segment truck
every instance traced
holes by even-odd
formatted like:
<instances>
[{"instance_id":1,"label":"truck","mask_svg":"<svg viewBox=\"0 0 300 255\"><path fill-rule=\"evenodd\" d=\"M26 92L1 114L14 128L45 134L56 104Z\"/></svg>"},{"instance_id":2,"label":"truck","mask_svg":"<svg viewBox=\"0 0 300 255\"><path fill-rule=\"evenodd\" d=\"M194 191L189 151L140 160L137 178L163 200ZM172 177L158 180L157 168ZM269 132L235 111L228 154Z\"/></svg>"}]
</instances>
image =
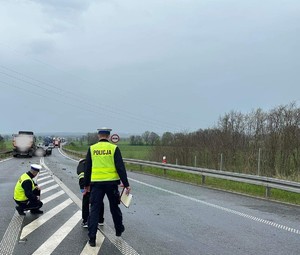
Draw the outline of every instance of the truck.
<instances>
[{"instance_id":1,"label":"truck","mask_svg":"<svg viewBox=\"0 0 300 255\"><path fill-rule=\"evenodd\" d=\"M54 141L54 146L56 147L60 147L61 140L59 139L61 138L55 138Z\"/></svg>"},{"instance_id":2,"label":"truck","mask_svg":"<svg viewBox=\"0 0 300 255\"><path fill-rule=\"evenodd\" d=\"M37 147L36 144L36 137L34 136L34 132L30 131L19 131L18 134L13 135L13 156L16 157L21 156L25 156L32 157L34 154Z\"/></svg>"}]
</instances>

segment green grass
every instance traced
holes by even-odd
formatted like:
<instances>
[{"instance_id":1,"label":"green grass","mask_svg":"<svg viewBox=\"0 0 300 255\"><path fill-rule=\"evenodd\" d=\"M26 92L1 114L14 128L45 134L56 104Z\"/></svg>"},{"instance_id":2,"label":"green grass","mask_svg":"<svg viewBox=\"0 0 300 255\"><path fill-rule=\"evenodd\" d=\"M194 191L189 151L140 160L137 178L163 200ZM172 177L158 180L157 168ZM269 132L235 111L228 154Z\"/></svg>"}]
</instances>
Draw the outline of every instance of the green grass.
<instances>
[{"instance_id":1,"label":"green grass","mask_svg":"<svg viewBox=\"0 0 300 255\"><path fill-rule=\"evenodd\" d=\"M5 141L4 144L5 144L5 148L8 150L12 150L13 148L13 144L12 140L8 140L10 141Z\"/></svg>"},{"instance_id":2,"label":"green grass","mask_svg":"<svg viewBox=\"0 0 300 255\"><path fill-rule=\"evenodd\" d=\"M153 146L139 146L124 144L118 144L118 146L120 149L123 158L139 159L144 160L149 160L149 153L152 147Z\"/></svg>"},{"instance_id":3,"label":"green grass","mask_svg":"<svg viewBox=\"0 0 300 255\"><path fill-rule=\"evenodd\" d=\"M152 147L153 146L139 146L129 145L128 143L124 142L120 142L117 144L120 149L123 158L132 158L136 159L149 160L149 153ZM63 147L67 149L75 151L80 152L86 153L89 147L87 143L73 142Z\"/></svg>"}]
</instances>

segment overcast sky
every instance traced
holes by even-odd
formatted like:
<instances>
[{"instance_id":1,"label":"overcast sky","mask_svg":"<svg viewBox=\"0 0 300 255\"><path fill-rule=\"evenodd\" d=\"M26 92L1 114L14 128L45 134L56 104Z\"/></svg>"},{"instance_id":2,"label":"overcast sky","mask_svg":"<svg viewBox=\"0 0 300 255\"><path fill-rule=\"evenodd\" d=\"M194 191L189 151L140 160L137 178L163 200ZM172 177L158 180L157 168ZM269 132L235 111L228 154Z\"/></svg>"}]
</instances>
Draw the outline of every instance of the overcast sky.
<instances>
[{"instance_id":1,"label":"overcast sky","mask_svg":"<svg viewBox=\"0 0 300 255\"><path fill-rule=\"evenodd\" d=\"M167 131L176 132L186 131L190 132L215 126L220 116L231 111L238 111L246 114L260 107L265 111L294 102L300 105L300 0L294 0L139 0L31 0L0 0L0 134L15 133L19 130L32 130L36 132L95 132L98 127L109 126L117 133L142 133L148 130L160 133Z\"/></svg>"}]
</instances>

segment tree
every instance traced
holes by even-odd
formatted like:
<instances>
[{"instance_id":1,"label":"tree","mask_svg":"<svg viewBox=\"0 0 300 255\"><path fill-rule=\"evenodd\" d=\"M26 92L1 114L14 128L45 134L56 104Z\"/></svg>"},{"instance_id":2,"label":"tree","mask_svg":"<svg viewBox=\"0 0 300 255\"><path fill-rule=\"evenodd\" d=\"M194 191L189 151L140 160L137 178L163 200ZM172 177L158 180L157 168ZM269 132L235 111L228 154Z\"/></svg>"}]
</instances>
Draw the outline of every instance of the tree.
<instances>
[{"instance_id":1,"label":"tree","mask_svg":"<svg viewBox=\"0 0 300 255\"><path fill-rule=\"evenodd\" d=\"M90 145L94 144L98 142L98 137L97 133L88 133L87 135L87 139L88 145Z\"/></svg>"},{"instance_id":2,"label":"tree","mask_svg":"<svg viewBox=\"0 0 300 255\"><path fill-rule=\"evenodd\" d=\"M164 133L163 134L161 140L161 145L166 146L170 146L174 141L174 135L170 132L166 132Z\"/></svg>"},{"instance_id":3,"label":"tree","mask_svg":"<svg viewBox=\"0 0 300 255\"><path fill-rule=\"evenodd\" d=\"M150 141L150 133L151 132L147 131L142 134L142 138L146 145L149 145Z\"/></svg>"},{"instance_id":4,"label":"tree","mask_svg":"<svg viewBox=\"0 0 300 255\"><path fill-rule=\"evenodd\" d=\"M154 145L159 145L160 141L160 139L159 135L153 132L151 132L149 136L149 144L153 146Z\"/></svg>"}]
</instances>

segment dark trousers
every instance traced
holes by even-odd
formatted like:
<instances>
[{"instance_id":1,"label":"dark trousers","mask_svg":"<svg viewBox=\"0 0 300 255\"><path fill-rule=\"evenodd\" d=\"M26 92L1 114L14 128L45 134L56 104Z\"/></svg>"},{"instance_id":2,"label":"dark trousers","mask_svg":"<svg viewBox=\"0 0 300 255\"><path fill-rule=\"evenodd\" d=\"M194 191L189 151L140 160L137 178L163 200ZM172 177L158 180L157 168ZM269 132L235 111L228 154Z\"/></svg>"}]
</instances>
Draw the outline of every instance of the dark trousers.
<instances>
[{"instance_id":1,"label":"dark trousers","mask_svg":"<svg viewBox=\"0 0 300 255\"><path fill-rule=\"evenodd\" d=\"M89 217L90 211L90 192L87 192L84 196L83 194L82 203L82 218L84 222L88 222L87 221ZM102 204L100 208L99 217L99 223L105 222L104 221L104 204L102 200Z\"/></svg>"},{"instance_id":2,"label":"dark trousers","mask_svg":"<svg viewBox=\"0 0 300 255\"><path fill-rule=\"evenodd\" d=\"M106 194L109 200L110 210L116 231L120 231L123 225L122 223L123 219L122 217L122 213L119 207L120 201L120 196L117 184L92 183L91 192L91 210L89 220L88 228L89 234L88 234L90 238L95 238L96 236L99 219L99 213L103 203L103 199Z\"/></svg>"},{"instance_id":3,"label":"dark trousers","mask_svg":"<svg viewBox=\"0 0 300 255\"><path fill-rule=\"evenodd\" d=\"M15 201L23 211L30 210L36 210L40 209L43 205L43 204L40 200L36 200L28 201L30 200L23 201L19 201L15 200ZM34 190L33 191L34 195L40 197L40 190L36 189Z\"/></svg>"}]
</instances>

